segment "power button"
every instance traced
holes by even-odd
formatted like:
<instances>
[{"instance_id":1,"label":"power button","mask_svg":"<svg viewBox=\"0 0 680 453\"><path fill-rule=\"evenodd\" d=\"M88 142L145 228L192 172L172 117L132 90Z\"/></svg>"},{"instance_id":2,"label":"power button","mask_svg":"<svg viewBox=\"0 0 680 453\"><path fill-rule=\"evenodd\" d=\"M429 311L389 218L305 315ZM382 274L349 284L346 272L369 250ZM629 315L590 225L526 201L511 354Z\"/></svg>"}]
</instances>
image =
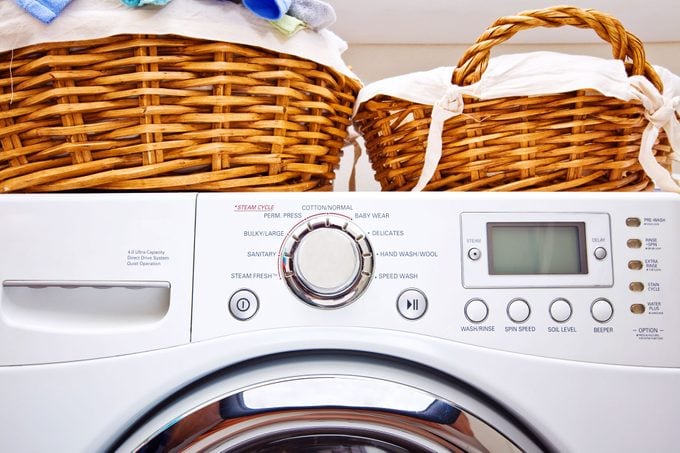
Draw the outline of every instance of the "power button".
<instances>
[{"instance_id":1,"label":"power button","mask_svg":"<svg viewBox=\"0 0 680 453\"><path fill-rule=\"evenodd\" d=\"M232 316L239 320L247 320L253 317L259 308L259 302L257 296L251 291L244 288L233 293L229 300L229 309Z\"/></svg>"}]
</instances>

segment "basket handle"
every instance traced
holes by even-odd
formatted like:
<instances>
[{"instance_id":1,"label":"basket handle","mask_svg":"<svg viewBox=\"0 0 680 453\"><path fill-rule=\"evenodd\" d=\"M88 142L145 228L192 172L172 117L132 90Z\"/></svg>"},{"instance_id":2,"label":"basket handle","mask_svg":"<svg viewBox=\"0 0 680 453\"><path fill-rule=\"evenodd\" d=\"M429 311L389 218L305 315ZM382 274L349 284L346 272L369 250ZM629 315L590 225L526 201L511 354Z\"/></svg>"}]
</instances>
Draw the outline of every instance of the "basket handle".
<instances>
[{"instance_id":1,"label":"basket handle","mask_svg":"<svg viewBox=\"0 0 680 453\"><path fill-rule=\"evenodd\" d=\"M600 38L611 44L613 57L625 62L629 58L632 66L627 68L629 75L644 75L661 93L662 85L660 77L646 59L642 42L634 35L626 31L622 24L613 16L590 9L584 9L568 6L558 6L544 9L525 11L513 16L501 17L493 23L461 57L452 76L452 83L459 86L469 85L479 81L487 67L492 47L506 41L521 30L542 27L550 28L568 25L580 28L589 28L595 31Z\"/></svg>"}]
</instances>

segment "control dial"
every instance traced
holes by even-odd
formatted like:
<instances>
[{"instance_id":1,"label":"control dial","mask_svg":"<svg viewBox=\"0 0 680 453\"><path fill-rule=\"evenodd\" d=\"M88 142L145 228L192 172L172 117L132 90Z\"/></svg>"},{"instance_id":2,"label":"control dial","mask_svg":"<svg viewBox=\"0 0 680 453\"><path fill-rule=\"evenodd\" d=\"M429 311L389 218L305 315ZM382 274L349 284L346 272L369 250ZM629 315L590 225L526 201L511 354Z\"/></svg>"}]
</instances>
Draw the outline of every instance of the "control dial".
<instances>
[{"instance_id":1,"label":"control dial","mask_svg":"<svg viewBox=\"0 0 680 453\"><path fill-rule=\"evenodd\" d=\"M304 302L322 308L336 308L349 304L361 295L370 281L373 270L373 253L365 234L345 217L333 214L324 214L312 217L292 230L284 241L280 263L282 272L289 287Z\"/></svg>"}]
</instances>

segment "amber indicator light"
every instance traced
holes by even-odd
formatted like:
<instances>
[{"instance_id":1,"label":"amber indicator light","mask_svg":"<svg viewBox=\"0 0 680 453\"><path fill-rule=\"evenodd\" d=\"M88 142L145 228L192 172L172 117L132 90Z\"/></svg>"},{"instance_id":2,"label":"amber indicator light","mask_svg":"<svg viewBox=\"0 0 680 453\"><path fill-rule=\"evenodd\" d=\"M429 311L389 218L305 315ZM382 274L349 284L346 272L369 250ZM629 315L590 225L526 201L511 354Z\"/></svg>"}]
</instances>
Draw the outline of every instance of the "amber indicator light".
<instances>
[{"instance_id":1,"label":"amber indicator light","mask_svg":"<svg viewBox=\"0 0 680 453\"><path fill-rule=\"evenodd\" d=\"M642 269L643 265L643 264L641 261L637 260L632 260L628 262L628 268L632 270L638 270Z\"/></svg>"},{"instance_id":2,"label":"amber indicator light","mask_svg":"<svg viewBox=\"0 0 680 453\"><path fill-rule=\"evenodd\" d=\"M645 312L645 308L644 304L632 304L630 307L631 312L635 314L642 314Z\"/></svg>"},{"instance_id":3,"label":"amber indicator light","mask_svg":"<svg viewBox=\"0 0 680 453\"><path fill-rule=\"evenodd\" d=\"M629 285L629 289L632 291L636 292L640 292L644 290L644 284L641 282L631 282Z\"/></svg>"},{"instance_id":4,"label":"amber indicator light","mask_svg":"<svg viewBox=\"0 0 680 453\"><path fill-rule=\"evenodd\" d=\"M638 227L641 225L641 221L640 218L634 217L628 217L625 222L628 227Z\"/></svg>"},{"instance_id":5,"label":"amber indicator light","mask_svg":"<svg viewBox=\"0 0 680 453\"><path fill-rule=\"evenodd\" d=\"M634 248L636 249L641 247L642 245L642 243L640 239L628 239L627 242L627 247L630 248Z\"/></svg>"}]
</instances>

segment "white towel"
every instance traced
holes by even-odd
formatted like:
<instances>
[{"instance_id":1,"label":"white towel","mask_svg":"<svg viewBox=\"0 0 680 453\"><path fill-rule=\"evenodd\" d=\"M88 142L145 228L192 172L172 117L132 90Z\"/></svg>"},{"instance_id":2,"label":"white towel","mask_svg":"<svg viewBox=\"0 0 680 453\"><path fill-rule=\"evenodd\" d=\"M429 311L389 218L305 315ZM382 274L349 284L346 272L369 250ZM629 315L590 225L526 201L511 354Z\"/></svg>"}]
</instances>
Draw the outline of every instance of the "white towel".
<instances>
[{"instance_id":1,"label":"white towel","mask_svg":"<svg viewBox=\"0 0 680 453\"><path fill-rule=\"evenodd\" d=\"M73 0L68 7L58 18L48 25L35 20L13 1L0 0L0 52L38 43L93 39L119 34L174 34L197 38L238 43L257 46L307 59L331 67L352 78L358 80L341 58L348 45L330 30L313 31L303 30L288 38L277 30L267 21L257 17L238 4L213 0L189 0L173 1L161 8L129 8L117 0Z\"/></svg>"},{"instance_id":2,"label":"white towel","mask_svg":"<svg viewBox=\"0 0 680 453\"><path fill-rule=\"evenodd\" d=\"M643 76L628 76L622 61L585 56L548 52L505 55L489 59L488 66L479 81L467 86L452 85L450 80L454 68L447 67L385 79L365 86L359 93L355 106L355 114L362 103L380 94L408 100L412 102L433 106L432 119L429 130L423 170L419 180L413 190L418 191L423 189L431 179L441 158L443 125L446 120L463 112L463 94L484 100L516 96L544 95L568 92L583 89L594 89L606 96L626 101L636 100L641 102L647 111L648 125L643 134L638 158L644 170L658 188L664 191L680 192L680 188L667 171L655 160L652 148L660 130L665 130L675 154L680 151L680 77L661 67L655 67L664 85L662 94Z\"/></svg>"}]
</instances>

